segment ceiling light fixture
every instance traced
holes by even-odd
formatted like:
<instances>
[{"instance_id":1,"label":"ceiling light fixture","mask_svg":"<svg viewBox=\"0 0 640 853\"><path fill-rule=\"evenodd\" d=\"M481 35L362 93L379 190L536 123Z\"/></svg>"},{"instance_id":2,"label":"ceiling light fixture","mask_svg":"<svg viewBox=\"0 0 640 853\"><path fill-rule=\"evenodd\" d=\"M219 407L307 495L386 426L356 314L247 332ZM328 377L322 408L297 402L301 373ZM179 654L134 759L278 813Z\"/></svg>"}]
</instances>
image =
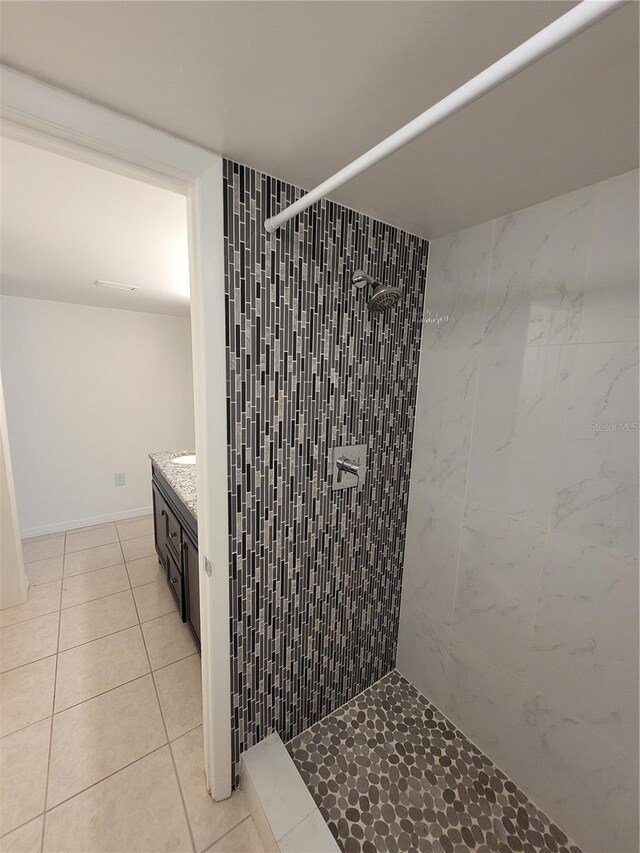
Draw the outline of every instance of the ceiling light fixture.
<instances>
[{"instance_id":1,"label":"ceiling light fixture","mask_svg":"<svg viewBox=\"0 0 640 853\"><path fill-rule=\"evenodd\" d=\"M132 292L140 289L139 286L134 286L121 283L103 280L97 280L94 282L95 286L105 287Z\"/></svg>"}]
</instances>

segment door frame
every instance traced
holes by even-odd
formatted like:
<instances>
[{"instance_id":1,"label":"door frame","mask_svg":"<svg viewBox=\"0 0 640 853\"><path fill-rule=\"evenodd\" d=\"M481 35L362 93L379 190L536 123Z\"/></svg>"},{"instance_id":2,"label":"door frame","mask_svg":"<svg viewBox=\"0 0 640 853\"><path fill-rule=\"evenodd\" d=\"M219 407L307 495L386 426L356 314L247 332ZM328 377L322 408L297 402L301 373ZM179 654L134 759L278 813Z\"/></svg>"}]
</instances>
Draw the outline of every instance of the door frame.
<instances>
[{"instance_id":1,"label":"door frame","mask_svg":"<svg viewBox=\"0 0 640 853\"><path fill-rule=\"evenodd\" d=\"M231 795L231 727L227 459L225 309L222 156L39 81L0 64L0 135L42 148L168 189L187 196L191 301L191 318L197 470L198 525L205 774L212 797L218 801ZM209 576L204 565L212 568Z\"/></svg>"}]
</instances>

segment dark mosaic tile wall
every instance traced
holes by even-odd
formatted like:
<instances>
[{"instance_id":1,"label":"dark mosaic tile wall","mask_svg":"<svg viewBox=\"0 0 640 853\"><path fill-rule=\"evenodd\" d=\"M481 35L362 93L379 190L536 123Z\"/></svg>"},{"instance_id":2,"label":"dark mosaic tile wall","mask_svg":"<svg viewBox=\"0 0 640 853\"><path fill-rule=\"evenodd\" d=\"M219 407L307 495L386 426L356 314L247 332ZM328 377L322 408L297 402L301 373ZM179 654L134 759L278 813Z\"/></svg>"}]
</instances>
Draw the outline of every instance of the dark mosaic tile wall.
<instances>
[{"instance_id":1,"label":"dark mosaic tile wall","mask_svg":"<svg viewBox=\"0 0 640 853\"><path fill-rule=\"evenodd\" d=\"M299 197L299 189L229 161L224 161L226 266L231 594L233 767L241 752L275 730L287 741L389 672L395 661L415 402L428 242L331 202L317 204L273 236L264 231L263 219ZM332 492L328 475L329 451L335 445L368 443L367 474L364 489ZM398 306L380 315L368 312L365 293L352 287L350 277L357 267L386 282L400 282L405 292Z\"/></svg>"},{"instance_id":2,"label":"dark mosaic tile wall","mask_svg":"<svg viewBox=\"0 0 640 853\"><path fill-rule=\"evenodd\" d=\"M357 697L292 740L287 748L341 849L347 853L470 853L581 853L580 849L499 769L397 671L393 671Z\"/></svg>"}]
</instances>

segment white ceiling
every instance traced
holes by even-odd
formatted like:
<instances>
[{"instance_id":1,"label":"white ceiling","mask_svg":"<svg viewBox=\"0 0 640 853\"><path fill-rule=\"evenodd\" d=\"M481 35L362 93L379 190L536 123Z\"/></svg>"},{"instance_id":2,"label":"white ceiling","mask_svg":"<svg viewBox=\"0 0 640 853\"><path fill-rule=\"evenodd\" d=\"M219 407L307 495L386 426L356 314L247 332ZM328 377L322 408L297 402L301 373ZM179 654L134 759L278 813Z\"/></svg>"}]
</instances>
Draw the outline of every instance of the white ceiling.
<instances>
[{"instance_id":1,"label":"white ceiling","mask_svg":"<svg viewBox=\"0 0 640 853\"><path fill-rule=\"evenodd\" d=\"M0 292L9 295L167 314L187 315L189 311L189 283L186 198L181 195L5 138L1 146L2 182L0 192ZM134 293L94 286L97 279L140 286Z\"/></svg>"},{"instance_id":2,"label":"white ceiling","mask_svg":"<svg viewBox=\"0 0 640 853\"><path fill-rule=\"evenodd\" d=\"M503 2L151 2L98 2L4 2L1 60L18 69L304 187L315 185L570 8L575 3L510 0ZM638 4L634 1L334 194L337 200L426 236L441 235L635 168L638 164Z\"/></svg>"}]
</instances>

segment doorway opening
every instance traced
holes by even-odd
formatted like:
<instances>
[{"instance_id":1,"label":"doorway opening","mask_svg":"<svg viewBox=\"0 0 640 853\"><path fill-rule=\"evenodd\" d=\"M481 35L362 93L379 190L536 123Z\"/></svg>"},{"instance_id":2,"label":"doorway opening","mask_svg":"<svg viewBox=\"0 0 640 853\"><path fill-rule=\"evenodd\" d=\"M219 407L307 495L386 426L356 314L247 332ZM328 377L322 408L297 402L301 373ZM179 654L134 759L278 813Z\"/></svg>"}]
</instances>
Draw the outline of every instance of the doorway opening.
<instances>
[{"instance_id":1,"label":"doorway opening","mask_svg":"<svg viewBox=\"0 0 640 853\"><path fill-rule=\"evenodd\" d=\"M198 459L193 478L197 500L198 550L192 573L199 582L199 631L202 650L201 665L189 629L180 621L177 644L191 642L194 652L183 657L202 679L201 702L203 761L208 787L214 800L223 800L231 794L229 671L228 567L226 456L223 241L222 232L222 173L220 157L4 68L2 100L2 134L7 147L20 145L36 156L55 156L76 168L98 167L108 179L136 179L147 193L159 192L182 205L184 229L179 248L173 253L176 267L181 269L182 294L155 294L168 310L145 311L153 289L140 284L140 276L112 272L96 273L87 285L93 296L116 302L84 305L62 300L6 294L12 326L30 329L39 357L47 350L57 359L70 348L71 333L58 323L58 342L46 342L35 334L38 324L50 334L54 324L42 318L36 324L31 315L48 311L77 316L72 325L85 344L85 350L68 359L69 370L89 372L89 363L100 347L111 354L108 366L120 369L121 399L128 401L144 393L146 401L132 400L146 417L162 419L170 427L159 446L154 438L146 452L194 453ZM92 514L62 512L47 524L42 515L22 526L32 544L25 547L28 559L46 546L34 536L62 537L63 576L59 577L62 603L65 556L115 544L122 552L122 571L102 574L110 594L131 596L137 614L136 600L145 596L134 591L147 585L148 613L161 620L170 613L158 613L172 600L166 578L135 586L130 578L149 579L154 555L137 553L135 547L158 542L151 520L151 464L146 458L148 502ZM75 442L69 442L58 462L61 483L73 464L79 479L89 482L103 460L87 459L86 449L75 459L70 454ZM134 467L127 459L110 471L112 493L139 485L139 449ZM159 358L157 376L145 374L146 388L130 387L133 376L138 376L141 359ZM96 314L128 318L130 329L116 332L101 320L90 333ZM100 586L94 571L78 573L75 587ZM112 412L103 428L105 435L117 432L118 412ZM25 344L13 333L3 341L3 348ZM117 301L127 296L141 304L131 311ZM126 581L130 589L112 593L109 584ZM167 356L166 336L175 344L173 363ZM19 424L28 413L10 413L10 421ZM67 535L66 517L81 523ZM84 399L88 413L95 414L90 392ZM67 203L68 184L61 183L61 204ZM138 618L138 629L145 645L145 621ZM78 427L68 408L67 430ZM50 217L50 228L42 227L44 240L55 231ZM49 438L47 422L41 424L44 446ZM140 331L143 316L154 331ZM79 257L88 250L85 241L78 242ZM22 404L36 388L23 388ZM97 544L100 539L114 536L118 541ZM186 287L191 284L190 320ZM50 399L59 412L64 403ZM12 409L16 396L11 390L9 404ZM112 285L139 286L135 291ZM14 475L21 481L22 462ZM192 357L193 384L188 375ZM56 647L56 656L68 650ZM148 653L149 671L155 671ZM43 382L43 395L50 386ZM200 704L199 694L191 705ZM99 518L111 514L121 518Z\"/></svg>"}]
</instances>

